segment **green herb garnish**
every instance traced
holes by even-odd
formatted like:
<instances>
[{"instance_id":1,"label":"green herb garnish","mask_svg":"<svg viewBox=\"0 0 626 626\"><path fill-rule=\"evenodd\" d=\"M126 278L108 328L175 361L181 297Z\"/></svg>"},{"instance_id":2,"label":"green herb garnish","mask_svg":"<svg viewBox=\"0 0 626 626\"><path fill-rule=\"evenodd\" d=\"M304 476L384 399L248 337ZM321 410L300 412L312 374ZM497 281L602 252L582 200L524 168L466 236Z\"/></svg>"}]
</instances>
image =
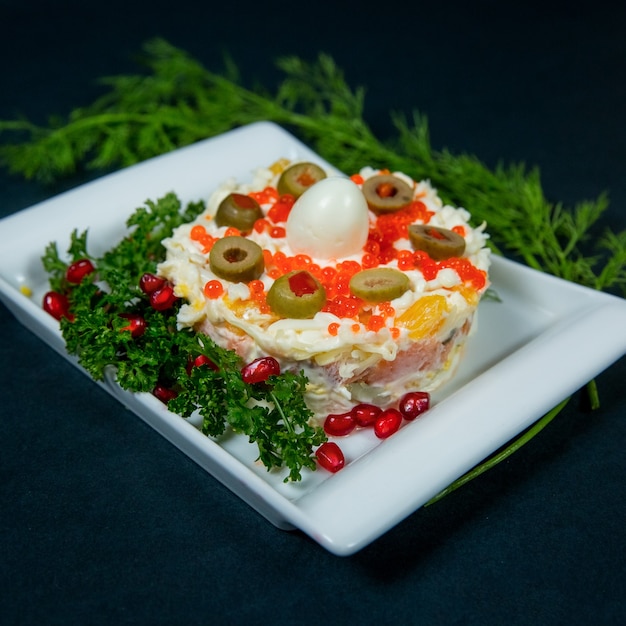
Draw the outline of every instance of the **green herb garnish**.
<instances>
[{"instance_id":1,"label":"green herb garnish","mask_svg":"<svg viewBox=\"0 0 626 626\"><path fill-rule=\"evenodd\" d=\"M163 311L153 309L146 293L140 287L140 279L146 273L153 274L159 262L165 259L165 248L159 243L179 224L190 221L204 209L204 203L190 203L184 210L177 196L171 193L155 202L149 201L134 212L127 222L129 234L100 258L89 256L86 231L72 233L66 261L59 255L56 242L49 245L43 258L52 289L69 297L71 319L62 316L60 324L68 352L77 356L80 364L96 380L103 380L109 368L115 368L116 379L122 388L134 392L154 392L159 389L166 390L168 409L185 418L197 412L202 418L202 433L217 438L228 429L247 436L259 448L259 458L268 469L286 467L290 470L286 480L300 481L302 468L315 469L314 449L326 439L322 429L308 424L313 414L304 403L305 376L288 371L271 377L263 384L248 384L243 381L240 371L243 364L235 352L218 347L209 337L189 329L178 330L176 320L180 302ZM67 269L73 262L86 258L97 268L76 285L66 280ZM145 331L137 337L131 333L128 316L145 324ZM194 365L194 361L203 355L212 365Z\"/></svg>"}]
</instances>

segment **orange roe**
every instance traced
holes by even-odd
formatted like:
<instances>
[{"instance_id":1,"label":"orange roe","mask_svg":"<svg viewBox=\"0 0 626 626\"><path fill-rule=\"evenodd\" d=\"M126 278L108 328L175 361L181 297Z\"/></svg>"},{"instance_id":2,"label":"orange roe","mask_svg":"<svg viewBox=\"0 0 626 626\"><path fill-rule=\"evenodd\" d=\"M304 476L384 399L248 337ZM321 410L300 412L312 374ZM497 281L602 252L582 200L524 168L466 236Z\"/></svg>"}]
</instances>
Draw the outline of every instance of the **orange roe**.
<instances>
[{"instance_id":1,"label":"orange roe","mask_svg":"<svg viewBox=\"0 0 626 626\"><path fill-rule=\"evenodd\" d=\"M263 293L265 288L264 284L261 280L255 279L248 282L248 287L251 293L255 295Z\"/></svg>"},{"instance_id":2,"label":"orange roe","mask_svg":"<svg viewBox=\"0 0 626 626\"><path fill-rule=\"evenodd\" d=\"M283 238L287 235L286 234L285 228L278 226L276 226L271 228L269 233L271 238Z\"/></svg>"},{"instance_id":3,"label":"orange roe","mask_svg":"<svg viewBox=\"0 0 626 626\"><path fill-rule=\"evenodd\" d=\"M478 291L486 286L487 276L486 272L475 267L468 258L460 257L453 257L439 262L439 268L450 268L455 270L464 284L469 284Z\"/></svg>"},{"instance_id":4,"label":"orange roe","mask_svg":"<svg viewBox=\"0 0 626 626\"><path fill-rule=\"evenodd\" d=\"M260 204L267 204L271 202L275 202L279 197L279 193L275 188L268 186L261 191L255 192L250 192L248 195L254 199Z\"/></svg>"},{"instance_id":5,"label":"orange roe","mask_svg":"<svg viewBox=\"0 0 626 626\"><path fill-rule=\"evenodd\" d=\"M433 280L441 268L450 268L456 271L465 285L477 291L483 289L487 281L486 272L478 269L468 259L454 257L440 262L434 261L426 252L395 248L397 241L408 239L408 225L415 223L428 224L433 214L421 200L416 199L404 208L393 212L378 215L372 224L360 260L343 260L336 265L322 266L315 263L309 255L299 254L289 257L282 251L273 253L267 249L263 250L266 274L274 280L285 274L295 270L306 270L316 277L325 288L327 299L323 311L332 313L343 319L353 319L352 332L361 332L364 323L367 329L375 332L387 326L392 337L397 338L401 331L388 323L388 319L393 321L396 313L390 303L379 303L374 313L369 305L350 293L349 282L353 275L363 269L371 269L396 260L400 271L419 270L426 280ZM247 194L261 204L270 206L265 217L256 221L252 229L259 234L268 233L274 240L286 237L285 224L296 199L290 194L280 195L276 188L268 186L263 190ZM259 280L249 282L250 300L263 312L269 312L264 284ZM200 244L206 255L217 239L208 234L204 226L195 224L190 233L190 238ZM205 297L212 299L219 298L225 290L219 281L209 281L204 288ZM328 325L329 335L336 336L340 326L337 322ZM354 174L350 178L355 184L362 185L365 179L359 174ZM462 236L466 235L466 226L458 225L451 229ZM227 228L226 235L240 235L239 229ZM379 174L388 174L390 170L382 169Z\"/></svg>"},{"instance_id":6,"label":"orange roe","mask_svg":"<svg viewBox=\"0 0 626 626\"><path fill-rule=\"evenodd\" d=\"M199 241L207 235L206 228L202 225L195 225L191 228L190 235L190 239L194 241Z\"/></svg>"},{"instance_id":7,"label":"orange roe","mask_svg":"<svg viewBox=\"0 0 626 626\"><path fill-rule=\"evenodd\" d=\"M334 322L329 324L327 329L330 336L335 336L338 334L338 329L339 331L340 324Z\"/></svg>"},{"instance_id":8,"label":"orange roe","mask_svg":"<svg viewBox=\"0 0 626 626\"><path fill-rule=\"evenodd\" d=\"M228 227L225 232L224 236L226 237L235 236L241 236L241 234L240 230L234 227Z\"/></svg>"},{"instance_id":9,"label":"orange roe","mask_svg":"<svg viewBox=\"0 0 626 626\"><path fill-rule=\"evenodd\" d=\"M262 251L264 260L265 267L271 266L272 262L272 255L271 251L267 249L263 249Z\"/></svg>"},{"instance_id":10,"label":"orange roe","mask_svg":"<svg viewBox=\"0 0 626 626\"><path fill-rule=\"evenodd\" d=\"M216 240L216 238L208 234L204 226L202 225L196 225L191 228L190 234L190 239L199 243L202 247L202 252L205 254L209 253L212 247Z\"/></svg>"},{"instance_id":11,"label":"orange roe","mask_svg":"<svg viewBox=\"0 0 626 626\"><path fill-rule=\"evenodd\" d=\"M378 257L374 255L369 253L365 253L362 258L361 262L363 269L369 269L377 267L379 265L379 261Z\"/></svg>"},{"instance_id":12,"label":"orange roe","mask_svg":"<svg viewBox=\"0 0 626 626\"><path fill-rule=\"evenodd\" d=\"M378 331L385 326L385 318L380 315L372 315L369 319L367 323L367 329L371 331L377 332Z\"/></svg>"},{"instance_id":13,"label":"orange roe","mask_svg":"<svg viewBox=\"0 0 626 626\"><path fill-rule=\"evenodd\" d=\"M390 302L384 302L379 304L379 309L381 313L384 317L394 317L396 312L394 308L392 307Z\"/></svg>"},{"instance_id":14,"label":"orange roe","mask_svg":"<svg viewBox=\"0 0 626 626\"><path fill-rule=\"evenodd\" d=\"M263 233L266 229L270 227L269 221L263 218L259 218L261 219L256 220L253 226L253 228L256 232L260 234Z\"/></svg>"},{"instance_id":15,"label":"orange roe","mask_svg":"<svg viewBox=\"0 0 626 626\"><path fill-rule=\"evenodd\" d=\"M298 254L293 258L294 264L294 269L308 269L312 262L311 257L305 254Z\"/></svg>"},{"instance_id":16,"label":"orange roe","mask_svg":"<svg viewBox=\"0 0 626 626\"><path fill-rule=\"evenodd\" d=\"M205 285L203 291L204 295L209 299L217 299L221 297L224 292L224 288L222 284L219 280L209 280Z\"/></svg>"}]
</instances>

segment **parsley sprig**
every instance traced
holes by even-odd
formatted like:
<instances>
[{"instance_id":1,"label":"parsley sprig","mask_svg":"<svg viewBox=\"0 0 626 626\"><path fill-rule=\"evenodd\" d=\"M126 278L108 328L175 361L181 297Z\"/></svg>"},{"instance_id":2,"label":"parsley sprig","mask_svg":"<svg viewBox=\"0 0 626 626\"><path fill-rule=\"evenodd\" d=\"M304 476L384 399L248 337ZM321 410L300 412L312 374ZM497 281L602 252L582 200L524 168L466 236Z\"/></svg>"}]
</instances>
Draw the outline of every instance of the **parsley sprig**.
<instances>
[{"instance_id":1,"label":"parsley sprig","mask_svg":"<svg viewBox=\"0 0 626 626\"><path fill-rule=\"evenodd\" d=\"M55 242L48 246L42 259L52 289L68 295L72 318L62 317L60 326L68 352L77 356L80 364L96 380L103 380L109 368L114 368L117 381L122 388L134 392L151 392L159 385L175 393L167 404L171 411L185 418L198 412L202 419L202 432L208 436L219 437L228 429L247 436L258 447L260 460L268 469L288 467L287 480L296 481L302 479L302 468L316 469L314 450L326 439L323 430L310 424L312 413L303 401L306 379L302 373L284 372L263 384L247 384L242 379L240 371L243 364L235 352L219 347L207 336L189 329L177 329L176 316L181 302L166 311L154 310L139 286L141 275L155 272L157 264L165 258L165 250L160 241L178 225L191 220L205 208L203 202L191 203L183 208L177 196L171 193L156 201L148 201L136 210L127 221L128 235L97 259L88 253L87 232L72 232L66 256L62 258ZM65 277L68 264L83 258L89 258L97 269L77 285L69 284ZM146 330L140 337L132 337L125 314L138 315L145 321ZM216 367L190 366L199 355L205 356Z\"/></svg>"}]
</instances>

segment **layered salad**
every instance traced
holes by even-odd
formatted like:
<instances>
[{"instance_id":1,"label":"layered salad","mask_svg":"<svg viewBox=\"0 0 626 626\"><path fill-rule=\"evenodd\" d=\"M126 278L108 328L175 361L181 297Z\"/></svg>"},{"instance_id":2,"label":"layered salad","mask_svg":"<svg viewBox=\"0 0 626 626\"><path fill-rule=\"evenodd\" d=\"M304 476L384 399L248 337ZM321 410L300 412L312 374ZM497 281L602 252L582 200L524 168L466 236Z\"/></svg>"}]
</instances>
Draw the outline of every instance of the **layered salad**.
<instances>
[{"instance_id":1,"label":"layered salad","mask_svg":"<svg viewBox=\"0 0 626 626\"><path fill-rule=\"evenodd\" d=\"M444 204L428 181L416 181L403 173L365 167L351 177L334 175L314 163L283 160L255 171L250 182L227 180L209 197L206 210L192 222L179 227L163 243L167 251L166 260L159 265L158 274L173 283L176 295L185 301L176 318L179 328L190 327L211 337L219 346L236 351L245 362L268 356L275 358L282 370L303 371L307 378L306 403L318 418L350 410L356 403L371 403L383 408L391 406L409 391L433 392L453 376L475 322L478 304L489 285L490 254L484 224L471 226L469 211Z\"/></svg>"}]
</instances>

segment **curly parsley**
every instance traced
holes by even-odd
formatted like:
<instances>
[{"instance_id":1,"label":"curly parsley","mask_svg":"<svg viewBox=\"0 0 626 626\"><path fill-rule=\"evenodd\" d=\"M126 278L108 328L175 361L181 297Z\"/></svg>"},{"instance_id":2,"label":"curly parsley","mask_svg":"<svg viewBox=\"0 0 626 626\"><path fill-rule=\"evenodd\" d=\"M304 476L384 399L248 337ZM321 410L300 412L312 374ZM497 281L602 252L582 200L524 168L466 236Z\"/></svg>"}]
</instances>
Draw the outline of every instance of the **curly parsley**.
<instances>
[{"instance_id":1,"label":"curly parsley","mask_svg":"<svg viewBox=\"0 0 626 626\"><path fill-rule=\"evenodd\" d=\"M52 289L69 297L71 318L63 317L60 324L68 352L77 356L80 364L96 380L102 380L108 368L115 367L117 383L124 389L134 392L154 392L159 388L168 390L167 405L170 410L186 418L197 412L202 416L202 433L216 438L228 429L247 436L258 447L260 459L267 469L287 467L290 472L285 480L299 481L303 468L316 469L314 449L326 439L323 430L310 424L313 415L304 402L304 392L307 381L303 374L287 372L269 378L266 383L251 385L243 382L240 371L243 364L235 352L221 348L208 337L190 329L177 330L176 317L181 301L164 311L155 310L139 285L142 274L155 272L157 265L166 256L161 241L182 223L190 221L204 209L204 203L191 203L184 208L172 192L155 202L149 201L134 212L127 222L129 234L99 258L89 255L86 232L71 234L67 261L61 258L56 242L49 244L42 259ZM66 272L71 263L85 258L90 259L97 270L76 285L67 281ZM145 329L139 336L133 336L128 316L141 319ZM198 357L205 357L204 365L193 366Z\"/></svg>"}]
</instances>

